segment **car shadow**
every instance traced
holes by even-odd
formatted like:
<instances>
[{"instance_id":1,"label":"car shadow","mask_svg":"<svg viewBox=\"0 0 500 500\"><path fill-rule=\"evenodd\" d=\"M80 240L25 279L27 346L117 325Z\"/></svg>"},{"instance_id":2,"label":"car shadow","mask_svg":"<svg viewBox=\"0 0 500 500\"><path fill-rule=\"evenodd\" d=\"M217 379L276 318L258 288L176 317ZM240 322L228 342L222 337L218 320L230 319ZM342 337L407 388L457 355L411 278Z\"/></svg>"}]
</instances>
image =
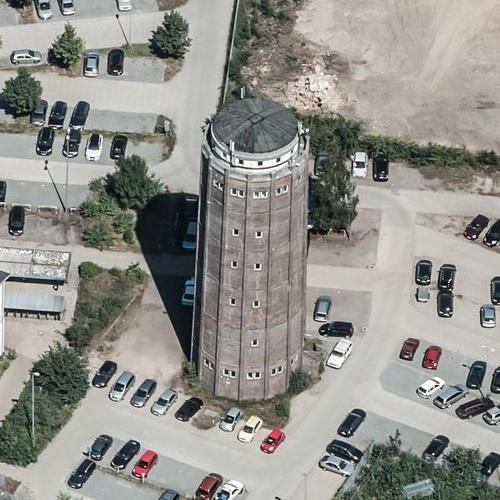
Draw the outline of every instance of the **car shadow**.
<instances>
[{"instance_id":1,"label":"car shadow","mask_svg":"<svg viewBox=\"0 0 500 500\"><path fill-rule=\"evenodd\" d=\"M142 210L138 214L136 226L136 234L142 250L143 254L164 306L165 312L169 317L186 358L190 357L193 308L181 305L181 299L186 279L194 276L195 258L194 254L183 253L181 249L182 229L177 226L177 205L183 193L164 193L157 196Z\"/></svg>"}]
</instances>

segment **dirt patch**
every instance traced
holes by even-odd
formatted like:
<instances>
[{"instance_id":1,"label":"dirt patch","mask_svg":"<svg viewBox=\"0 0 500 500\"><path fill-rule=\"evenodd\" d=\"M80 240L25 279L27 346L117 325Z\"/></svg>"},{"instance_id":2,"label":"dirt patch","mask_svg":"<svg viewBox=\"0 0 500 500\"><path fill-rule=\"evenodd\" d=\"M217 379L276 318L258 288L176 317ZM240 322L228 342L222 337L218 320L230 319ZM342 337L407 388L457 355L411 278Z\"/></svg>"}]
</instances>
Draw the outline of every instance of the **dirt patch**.
<instances>
[{"instance_id":1,"label":"dirt patch","mask_svg":"<svg viewBox=\"0 0 500 500\"><path fill-rule=\"evenodd\" d=\"M416 224L426 228L442 232L461 237L465 227L472 219L476 214L467 217L457 216L448 216L441 214L418 213L416 217Z\"/></svg>"},{"instance_id":2,"label":"dirt patch","mask_svg":"<svg viewBox=\"0 0 500 500\"><path fill-rule=\"evenodd\" d=\"M186 4L188 0L156 0L157 5L159 11L170 10L175 9L182 6Z\"/></svg>"},{"instance_id":3,"label":"dirt patch","mask_svg":"<svg viewBox=\"0 0 500 500\"><path fill-rule=\"evenodd\" d=\"M377 256L378 238L380 226L381 214L380 210L363 209L359 209L359 213L353 224L351 238L342 238L330 235L326 236L312 236L309 248L308 263L329 266L340 266L365 268L370 266L375 265Z\"/></svg>"},{"instance_id":4,"label":"dirt patch","mask_svg":"<svg viewBox=\"0 0 500 500\"><path fill-rule=\"evenodd\" d=\"M309 49L317 56L335 51L346 67L341 71L334 71L339 83L328 90L334 97L345 96L344 104L338 111L345 115L364 121L370 131L402 137L409 136L418 141L431 141L451 145L500 150L500 138L496 132L500 124L500 116L496 111L500 98L499 76L500 54L496 49L500 22L500 6L496 0L485 0L479 3L450 0L446 2L416 2L409 0L308 0L298 14L295 35L309 40L303 50ZM288 81L293 81L293 75L288 75Z\"/></svg>"},{"instance_id":5,"label":"dirt patch","mask_svg":"<svg viewBox=\"0 0 500 500\"><path fill-rule=\"evenodd\" d=\"M19 24L28 24L33 23L35 22L34 13L34 8L33 4L29 3L25 8L15 9Z\"/></svg>"}]
</instances>

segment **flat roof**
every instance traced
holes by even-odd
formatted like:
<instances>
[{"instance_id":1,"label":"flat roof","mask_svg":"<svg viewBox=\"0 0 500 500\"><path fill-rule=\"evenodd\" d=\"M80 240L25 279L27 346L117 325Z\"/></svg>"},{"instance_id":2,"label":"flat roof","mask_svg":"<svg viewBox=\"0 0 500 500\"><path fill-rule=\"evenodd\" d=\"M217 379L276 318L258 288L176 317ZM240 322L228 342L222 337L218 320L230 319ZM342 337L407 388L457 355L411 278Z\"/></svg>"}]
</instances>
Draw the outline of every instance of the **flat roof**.
<instances>
[{"instance_id":1,"label":"flat roof","mask_svg":"<svg viewBox=\"0 0 500 500\"><path fill-rule=\"evenodd\" d=\"M64 309L64 297L60 295L46 294L39 294L5 291L5 299L4 308L8 310L26 311L48 313L61 313Z\"/></svg>"},{"instance_id":2,"label":"flat roof","mask_svg":"<svg viewBox=\"0 0 500 500\"><path fill-rule=\"evenodd\" d=\"M64 251L33 249L9 247L0 246L0 269L9 274L11 279L22 279L35 281L66 282L67 280L71 258L71 253Z\"/></svg>"}]
</instances>

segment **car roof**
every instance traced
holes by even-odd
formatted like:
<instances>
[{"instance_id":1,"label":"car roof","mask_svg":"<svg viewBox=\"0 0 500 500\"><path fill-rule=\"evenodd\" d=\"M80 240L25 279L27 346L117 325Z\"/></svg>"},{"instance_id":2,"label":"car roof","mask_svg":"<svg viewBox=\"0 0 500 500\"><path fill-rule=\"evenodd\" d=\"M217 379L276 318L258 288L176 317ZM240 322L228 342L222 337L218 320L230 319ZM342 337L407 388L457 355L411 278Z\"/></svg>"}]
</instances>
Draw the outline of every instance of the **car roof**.
<instances>
[{"instance_id":1,"label":"car roof","mask_svg":"<svg viewBox=\"0 0 500 500\"><path fill-rule=\"evenodd\" d=\"M187 400L186 399L186 403L191 402L191 403L195 403L201 406L203 405L203 401L199 398L195 397L192 397Z\"/></svg>"},{"instance_id":2,"label":"car roof","mask_svg":"<svg viewBox=\"0 0 500 500\"><path fill-rule=\"evenodd\" d=\"M157 383L154 380L150 379L145 379L141 384L139 388L140 389L149 388L155 384Z\"/></svg>"},{"instance_id":3,"label":"car roof","mask_svg":"<svg viewBox=\"0 0 500 500\"><path fill-rule=\"evenodd\" d=\"M346 352L352 344L352 342L346 339L342 339L338 341L334 348L335 351L339 352L341 351Z\"/></svg>"},{"instance_id":4,"label":"car roof","mask_svg":"<svg viewBox=\"0 0 500 500\"><path fill-rule=\"evenodd\" d=\"M177 391L171 388L167 388L160 394L160 398L164 399L168 399L172 394L177 394Z\"/></svg>"},{"instance_id":5,"label":"car roof","mask_svg":"<svg viewBox=\"0 0 500 500\"><path fill-rule=\"evenodd\" d=\"M278 429L274 429L269 433L268 437L275 439L279 438L284 434L282 430Z\"/></svg>"},{"instance_id":6,"label":"car roof","mask_svg":"<svg viewBox=\"0 0 500 500\"><path fill-rule=\"evenodd\" d=\"M142 454L141 459L141 460L145 461L149 461L156 457L157 455L158 454L154 451L149 449Z\"/></svg>"},{"instance_id":7,"label":"car roof","mask_svg":"<svg viewBox=\"0 0 500 500\"><path fill-rule=\"evenodd\" d=\"M260 418L254 415L253 415L249 417L246 423L246 425L253 427L262 421Z\"/></svg>"},{"instance_id":8,"label":"car roof","mask_svg":"<svg viewBox=\"0 0 500 500\"><path fill-rule=\"evenodd\" d=\"M240 409L236 407L232 407L227 411L226 416L231 416L236 417L239 413L240 415L241 411Z\"/></svg>"}]
</instances>

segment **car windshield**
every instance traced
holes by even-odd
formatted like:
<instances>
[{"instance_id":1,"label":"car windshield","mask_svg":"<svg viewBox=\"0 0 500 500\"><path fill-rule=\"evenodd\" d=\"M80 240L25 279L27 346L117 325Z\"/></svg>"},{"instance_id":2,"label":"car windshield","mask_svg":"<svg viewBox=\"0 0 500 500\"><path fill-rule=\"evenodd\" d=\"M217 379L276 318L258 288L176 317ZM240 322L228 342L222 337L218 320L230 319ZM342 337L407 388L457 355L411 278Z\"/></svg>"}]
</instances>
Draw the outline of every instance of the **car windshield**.
<instances>
[{"instance_id":1,"label":"car windshield","mask_svg":"<svg viewBox=\"0 0 500 500\"><path fill-rule=\"evenodd\" d=\"M139 389L136 394L136 396L143 398L147 396L147 391L143 389Z\"/></svg>"},{"instance_id":2,"label":"car windshield","mask_svg":"<svg viewBox=\"0 0 500 500\"><path fill-rule=\"evenodd\" d=\"M137 465L139 468L147 469L149 467L149 463L143 460L139 460L139 463L138 461Z\"/></svg>"},{"instance_id":3,"label":"car windshield","mask_svg":"<svg viewBox=\"0 0 500 500\"><path fill-rule=\"evenodd\" d=\"M189 300L193 300L194 299L194 295L191 293L186 293L185 296L185 298Z\"/></svg>"},{"instance_id":4,"label":"car windshield","mask_svg":"<svg viewBox=\"0 0 500 500\"><path fill-rule=\"evenodd\" d=\"M158 405L162 406L166 406L168 403L169 402L165 399L161 398L159 398L157 402Z\"/></svg>"},{"instance_id":5,"label":"car windshield","mask_svg":"<svg viewBox=\"0 0 500 500\"><path fill-rule=\"evenodd\" d=\"M251 426L245 425L243 428L243 432L248 433L253 433L253 428Z\"/></svg>"},{"instance_id":6,"label":"car windshield","mask_svg":"<svg viewBox=\"0 0 500 500\"><path fill-rule=\"evenodd\" d=\"M98 149L99 145L99 136L97 135L91 135L89 143L89 148L94 149Z\"/></svg>"},{"instance_id":7,"label":"car windshield","mask_svg":"<svg viewBox=\"0 0 500 500\"><path fill-rule=\"evenodd\" d=\"M120 383L116 383L114 387L114 390L117 391L122 391L124 389L124 385Z\"/></svg>"},{"instance_id":8,"label":"car windshield","mask_svg":"<svg viewBox=\"0 0 500 500\"><path fill-rule=\"evenodd\" d=\"M224 422L225 422L229 424L230 424L234 422L234 417L230 415L226 415L225 419L224 417Z\"/></svg>"},{"instance_id":9,"label":"car windshield","mask_svg":"<svg viewBox=\"0 0 500 500\"><path fill-rule=\"evenodd\" d=\"M356 161L355 164L355 168L364 168L365 166L364 162Z\"/></svg>"},{"instance_id":10,"label":"car windshield","mask_svg":"<svg viewBox=\"0 0 500 500\"><path fill-rule=\"evenodd\" d=\"M265 442L272 445L276 442L274 438L270 437L267 437L265 440Z\"/></svg>"},{"instance_id":11,"label":"car windshield","mask_svg":"<svg viewBox=\"0 0 500 500\"><path fill-rule=\"evenodd\" d=\"M49 10L50 8L50 3L47 1L40 1L39 6L41 11L42 10Z\"/></svg>"}]
</instances>

